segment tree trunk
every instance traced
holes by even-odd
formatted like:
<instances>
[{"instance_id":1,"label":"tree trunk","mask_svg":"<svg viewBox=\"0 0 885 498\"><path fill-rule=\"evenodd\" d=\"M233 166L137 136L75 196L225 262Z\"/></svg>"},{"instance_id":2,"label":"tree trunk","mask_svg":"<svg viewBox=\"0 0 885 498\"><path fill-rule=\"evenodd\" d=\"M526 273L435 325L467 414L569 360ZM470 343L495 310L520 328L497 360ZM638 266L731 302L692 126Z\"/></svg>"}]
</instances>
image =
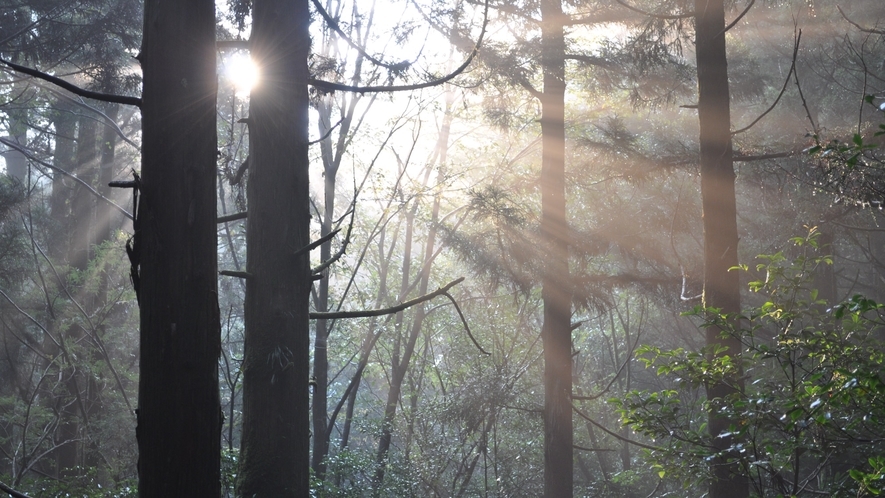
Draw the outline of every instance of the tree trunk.
<instances>
[{"instance_id":1,"label":"tree trunk","mask_svg":"<svg viewBox=\"0 0 885 498\"><path fill-rule=\"evenodd\" d=\"M137 438L139 447L139 496L146 497L184 496L214 498L220 496L220 435L221 421L217 364L220 348L220 331L217 298L215 165L216 161L216 69L214 0L181 0L177 2L146 2L141 60L143 69L143 139L141 191L135 234L134 262L141 265L136 283L139 297L141 325L139 399Z\"/></svg>"},{"instance_id":2,"label":"tree trunk","mask_svg":"<svg viewBox=\"0 0 885 498\"><path fill-rule=\"evenodd\" d=\"M726 51L723 0L696 0L696 54L697 60L701 187L704 233L704 306L720 309L722 313L738 313L740 309L740 294L738 272L728 270L738 264L737 251L738 238L736 215L735 185L730 128L730 109ZM712 461L711 498L734 498L749 496L748 480L739 474L740 469L737 464L728 463L729 455L726 451L734 443L731 437L720 437L734 421L719 415L714 408L708 413L708 429L714 445L721 454ZM710 326L706 331L706 344L710 347L726 346L725 354L732 355L740 353L741 345L737 339L720 337L722 330ZM734 393L740 384L740 379L730 379L723 382L707 385L707 396L709 400L725 397Z\"/></svg>"},{"instance_id":3,"label":"tree trunk","mask_svg":"<svg viewBox=\"0 0 885 498\"><path fill-rule=\"evenodd\" d=\"M542 0L541 5L542 29L542 58L544 86L542 100L542 157L541 184L542 204L541 235L546 247L548 258L542 279L543 321L542 335L545 365L544 446L545 496L549 498L567 498L573 496L573 425L571 400L572 378L571 345L571 303L568 262L568 236L565 212L565 161L564 93L565 89L563 16L561 0Z\"/></svg>"},{"instance_id":4,"label":"tree trunk","mask_svg":"<svg viewBox=\"0 0 885 498\"><path fill-rule=\"evenodd\" d=\"M262 81L252 90L249 116L250 158L248 189L247 270L245 305L245 335L243 405L243 424L237 494L246 497L307 497L309 493L309 331L308 308L311 283L308 253L294 258L293 253L309 244L308 139L308 54L310 46L308 4L306 0L254 0L250 54L262 73Z\"/></svg>"}]
</instances>

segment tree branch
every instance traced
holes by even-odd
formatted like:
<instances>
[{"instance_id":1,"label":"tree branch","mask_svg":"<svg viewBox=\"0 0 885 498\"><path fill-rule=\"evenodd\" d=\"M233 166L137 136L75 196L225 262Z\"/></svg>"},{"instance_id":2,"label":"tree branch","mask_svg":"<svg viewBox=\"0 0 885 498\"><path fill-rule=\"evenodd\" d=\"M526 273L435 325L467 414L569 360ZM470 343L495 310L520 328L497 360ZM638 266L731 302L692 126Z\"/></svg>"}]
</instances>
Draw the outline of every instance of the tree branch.
<instances>
[{"instance_id":1,"label":"tree branch","mask_svg":"<svg viewBox=\"0 0 885 498\"><path fill-rule=\"evenodd\" d=\"M331 240L331 239L341 231L340 227L317 240L307 245L296 251L292 256L297 257L314 249L318 247L327 241Z\"/></svg>"},{"instance_id":2,"label":"tree branch","mask_svg":"<svg viewBox=\"0 0 885 498\"><path fill-rule=\"evenodd\" d=\"M446 295L451 288L465 280L464 276L457 279L431 293L419 297L388 308L373 310L349 311L325 312L309 312L310 319L328 319L351 318L360 318L380 316L397 313L418 304L425 302L442 295Z\"/></svg>"},{"instance_id":3,"label":"tree branch","mask_svg":"<svg viewBox=\"0 0 885 498\"><path fill-rule=\"evenodd\" d=\"M409 91L432 87L448 82L460 74L468 67L479 52L485 35L487 31L488 22L489 0L486 0L485 3L482 28L480 35L470 54L461 66L460 66L446 76L427 82L409 85L356 86L330 82L313 78L308 78L308 84L320 89L330 91L346 91L358 93L383 92Z\"/></svg>"},{"instance_id":4,"label":"tree branch","mask_svg":"<svg viewBox=\"0 0 885 498\"><path fill-rule=\"evenodd\" d=\"M747 14L754 4L756 0L751 0L746 8L735 20L725 27L722 31L717 37L723 34L731 29Z\"/></svg>"},{"instance_id":5,"label":"tree branch","mask_svg":"<svg viewBox=\"0 0 885 498\"><path fill-rule=\"evenodd\" d=\"M872 34L885 35L885 31L881 30L877 30L868 28L864 28L849 18L847 16L842 9L841 6L837 6L837 8L844 19L850 24L859 30L863 32Z\"/></svg>"},{"instance_id":6,"label":"tree branch","mask_svg":"<svg viewBox=\"0 0 885 498\"><path fill-rule=\"evenodd\" d=\"M649 12L643 10L632 6L628 4L623 0L614 0L619 4L628 9L637 13L650 17L658 19L665 19L669 20L682 19L694 17L696 13L684 14L656 14Z\"/></svg>"},{"instance_id":7,"label":"tree branch","mask_svg":"<svg viewBox=\"0 0 885 498\"><path fill-rule=\"evenodd\" d=\"M248 212L238 212L234 213L218 217L217 217L216 221L218 224L248 218Z\"/></svg>"},{"instance_id":8,"label":"tree branch","mask_svg":"<svg viewBox=\"0 0 885 498\"><path fill-rule=\"evenodd\" d=\"M106 102L116 103L141 107L142 100L137 97L123 96L91 91L81 88L62 79L42 72L38 70L13 63L0 58L0 63L4 64L14 70L49 82L80 96Z\"/></svg>"},{"instance_id":9,"label":"tree branch","mask_svg":"<svg viewBox=\"0 0 885 498\"><path fill-rule=\"evenodd\" d=\"M11 487L0 481L0 490L15 498L31 498L30 496L15 490Z\"/></svg>"},{"instance_id":10,"label":"tree branch","mask_svg":"<svg viewBox=\"0 0 885 498\"><path fill-rule=\"evenodd\" d=\"M395 73L401 72L407 69L411 64L406 61L392 64L388 64L381 61L368 54L363 48L357 44L346 34L340 28L336 20L331 17L322 6L318 0L312 0L313 5L317 11L325 21L328 26L340 36L343 40L360 54L374 64L387 69Z\"/></svg>"}]
</instances>

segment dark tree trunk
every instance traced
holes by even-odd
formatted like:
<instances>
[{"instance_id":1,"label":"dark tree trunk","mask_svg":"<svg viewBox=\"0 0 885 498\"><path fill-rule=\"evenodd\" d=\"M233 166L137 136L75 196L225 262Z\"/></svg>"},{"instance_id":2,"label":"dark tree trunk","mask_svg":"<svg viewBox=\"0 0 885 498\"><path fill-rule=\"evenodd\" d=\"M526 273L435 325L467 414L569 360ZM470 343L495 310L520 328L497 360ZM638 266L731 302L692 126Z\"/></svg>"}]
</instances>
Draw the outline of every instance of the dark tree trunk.
<instances>
[{"instance_id":1,"label":"dark tree trunk","mask_svg":"<svg viewBox=\"0 0 885 498\"><path fill-rule=\"evenodd\" d=\"M722 313L738 313L740 309L740 294L738 272L728 270L738 264L737 249L738 239L736 215L735 185L730 128L729 82L728 83L723 0L696 0L696 47L698 86L698 103L700 134L700 161L704 235L704 306L720 309ZM712 460L711 498L735 498L748 496L749 488L747 479L740 475L738 465L726 462L729 458L727 452ZM708 422L708 429L714 445L718 451L726 451L735 442L729 437L720 437L734 421L720 415L715 408L710 410ZM739 353L741 346L738 339L721 337L721 330L710 326L706 331L706 344L711 347L724 346L728 348L724 354L733 355ZM707 397L711 400L726 397L739 389L740 380L736 378L707 385Z\"/></svg>"},{"instance_id":2,"label":"dark tree trunk","mask_svg":"<svg viewBox=\"0 0 885 498\"><path fill-rule=\"evenodd\" d=\"M139 447L139 495L143 497L181 496L215 498L220 495L220 436L221 422L217 363L220 350L220 330L217 297L215 165L216 161L216 94L215 5L213 0L180 0L176 2L146 2L142 52L143 82L143 140L141 190L134 255L140 266L138 288L141 326L139 399L137 436Z\"/></svg>"},{"instance_id":3,"label":"dark tree trunk","mask_svg":"<svg viewBox=\"0 0 885 498\"><path fill-rule=\"evenodd\" d=\"M309 331L308 308L311 283L308 254L294 257L293 253L309 244L308 139L308 95L307 90L310 15L307 0L254 0L251 45L252 58L261 70L262 80L252 91L249 117L250 157L248 190L247 271L250 276L246 282L243 425L237 494L246 497L307 497L309 493Z\"/></svg>"},{"instance_id":4,"label":"dark tree trunk","mask_svg":"<svg viewBox=\"0 0 885 498\"><path fill-rule=\"evenodd\" d=\"M542 297L544 308L544 319L542 333L545 365L544 380L545 393L544 422L545 431L544 446L545 496L549 498L565 498L573 496L573 425L571 399L572 379L571 344L571 303L568 262L568 237L565 213L565 161L564 93L565 89L563 16L561 0L542 0L541 5L542 27L542 58L544 86L542 100L542 160L541 181L542 207L541 232L548 258L542 281Z\"/></svg>"}]
</instances>

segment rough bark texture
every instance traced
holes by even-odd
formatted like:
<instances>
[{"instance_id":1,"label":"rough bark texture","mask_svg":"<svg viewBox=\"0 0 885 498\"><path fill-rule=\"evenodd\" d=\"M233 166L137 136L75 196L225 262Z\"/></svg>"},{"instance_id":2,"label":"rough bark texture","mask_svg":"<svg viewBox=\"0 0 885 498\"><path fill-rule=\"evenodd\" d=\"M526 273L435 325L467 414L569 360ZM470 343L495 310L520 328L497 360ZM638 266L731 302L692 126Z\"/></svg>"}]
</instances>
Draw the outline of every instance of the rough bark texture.
<instances>
[{"instance_id":1,"label":"rough bark texture","mask_svg":"<svg viewBox=\"0 0 885 498\"><path fill-rule=\"evenodd\" d=\"M542 206L541 233L546 245L548 257L542 283L542 296L544 308L544 320L542 334L545 364L544 380L545 394L544 421L545 431L544 446L545 496L549 498L571 497L573 493L573 425L571 399L572 379L570 315L571 309L568 262L568 236L565 212L565 160L564 94L565 90L563 14L560 0L543 0L541 4L542 24L542 58L544 86L542 100L542 161L541 180Z\"/></svg>"},{"instance_id":2,"label":"rough bark texture","mask_svg":"<svg viewBox=\"0 0 885 498\"><path fill-rule=\"evenodd\" d=\"M699 96L698 103L700 134L700 161L704 235L704 306L718 308L724 313L738 313L740 309L740 294L738 273L728 269L738 265L737 250L738 239L736 215L735 185L730 128L730 111L723 0L696 0L696 52ZM727 463L727 452L712 460L711 498L733 498L749 496L748 480L738 474L739 466ZM714 408L709 412L708 429L717 450L724 451L733 444L731 437L720 437L734 421L724 418ZM724 346L728 348L725 354L733 355L740 351L740 343L737 339L720 337L721 331L715 327L708 327L706 340L707 346ZM734 392L740 381L734 380L707 385L707 399L723 398Z\"/></svg>"},{"instance_id":3,"label":"rough bark texture","mask_svg":"<svg viewBox=\"0 0 885 498\"><path fill-rule=\"evenodd\" d=\"M307 497L309 493L309 332L308 309L310 286L309 256L305 253L296 258L293 253L309 244L308 139L308 92L309 11L307 0L254 0L251 45L252 58L261 70L261 81L251 94L249 125L250 157L248 190L247 271L250 275L246 284L243 425L237 492L239 496L265 498Z\"/></svg>"},{"instance_id":4,"label":"rough bark texture","mask_svg":"<svg viewBox=\"0 0 885 498\"><path fill-rule=\"evenodd\" d=\"M220 495L220 439L221 417L218 388L217 361L221 345L217 299L215 170L216 160L216 88L215 15L214 0L180 0L176 2L146 2L141 60L143 69L143 142L140 204L137 217L134 259L140 266L138 285L141 324L139 400L137 434L139 449L139 495L143 497L185 496L215 498Z\"/></svg>"}]
</instances>

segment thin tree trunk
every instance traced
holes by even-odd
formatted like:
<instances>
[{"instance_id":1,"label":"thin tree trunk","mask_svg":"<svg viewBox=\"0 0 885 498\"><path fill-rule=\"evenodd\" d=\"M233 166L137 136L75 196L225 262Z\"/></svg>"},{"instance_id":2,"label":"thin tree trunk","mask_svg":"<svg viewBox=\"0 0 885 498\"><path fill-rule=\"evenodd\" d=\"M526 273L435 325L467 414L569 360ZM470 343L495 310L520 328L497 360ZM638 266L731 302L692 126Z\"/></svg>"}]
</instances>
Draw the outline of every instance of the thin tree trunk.
<instances>
[{"instance_id":1,"label":"thin tree trunk","mask_svg":"<svg viewBox=\"0 0 885 498\"><path fill-rule=\"evenodd\" d=\"M695 0L696 22L696 54L697 60L701 187L704 233L704 306L720 309L722 313L738 313L740 309L740 294L738 272L728 270L738 264L737 250L738 240L736 213L735 185L730 128L729 82L728 83L723 0ZM711 498L737 498L749 496L749 485L737 464L727 462L737 456L727 451L735 441L730 437L720 437L735 422L720 415L714 408L708 414L708 429L713 443L720 455L712 460ZM733 355L740 353L741 346L738 339L721 337L721 329L709 326L706 330L706 345L712 348L723 346L727 348L724 354ZM727 397L740 387L739 377L707 385L708 400Z\"/></svg>"},{"instance_id":2,"label":"thin tree trunk","mask_svg":"<svg viewBox=\"0 0 885 498\"><path fill-rule=\"evenodd\" d=\"M249 116L250 150L247 237L247 273L245 304L245 347L243 365L243 424L237 494L244 497L309 497L310 436L309 431L309 328L308 309L311 283L308 253L293 258L293 253L309 244L308 137L308 65L310 15L307 0L254 0L251 45L252 58L262 73L262 81L252 90Z\"/></svg>"},{"instance_id":3,"label":"thin tree trunk","mask_svg":"<svg viewBox=\"0 0 885 498\"><path fill-rule=\"evenodd\" d=\"M175 2L146 2L141 60L143 71L143 139L141 191L136 227L132 266L141 265L135 280L139 296L141 328L139 398L137 438L139 449L139 497L183 496L213 498L220 496L220 441L221 417L218 387L218 358L220 350L220 330L217 298L216 173L216 89L215 2L211 0L182 0Z\"/></svg>"},{"instance_id":4,"label":"thin tree trunk","mask_svg":"<svg viewBox=\"0 0 885 498\"><path fill-rule=\"evenodd\" d=\"M549 498L570 498L573 494L573 426L571 401L572 379L571 344L571 299L569 286L568 251L568 233L565 209L565 142L564 109L565 82L564 59L565 48L563 28L564 17L560 0L542 0L541 5L543 88L542 103L542 157L541 186L542 204L541 235L547 250L547 262L542 279L543 321L542 335L545 365L544 446L545 496Z\"/></svg>"}]
</instances>

